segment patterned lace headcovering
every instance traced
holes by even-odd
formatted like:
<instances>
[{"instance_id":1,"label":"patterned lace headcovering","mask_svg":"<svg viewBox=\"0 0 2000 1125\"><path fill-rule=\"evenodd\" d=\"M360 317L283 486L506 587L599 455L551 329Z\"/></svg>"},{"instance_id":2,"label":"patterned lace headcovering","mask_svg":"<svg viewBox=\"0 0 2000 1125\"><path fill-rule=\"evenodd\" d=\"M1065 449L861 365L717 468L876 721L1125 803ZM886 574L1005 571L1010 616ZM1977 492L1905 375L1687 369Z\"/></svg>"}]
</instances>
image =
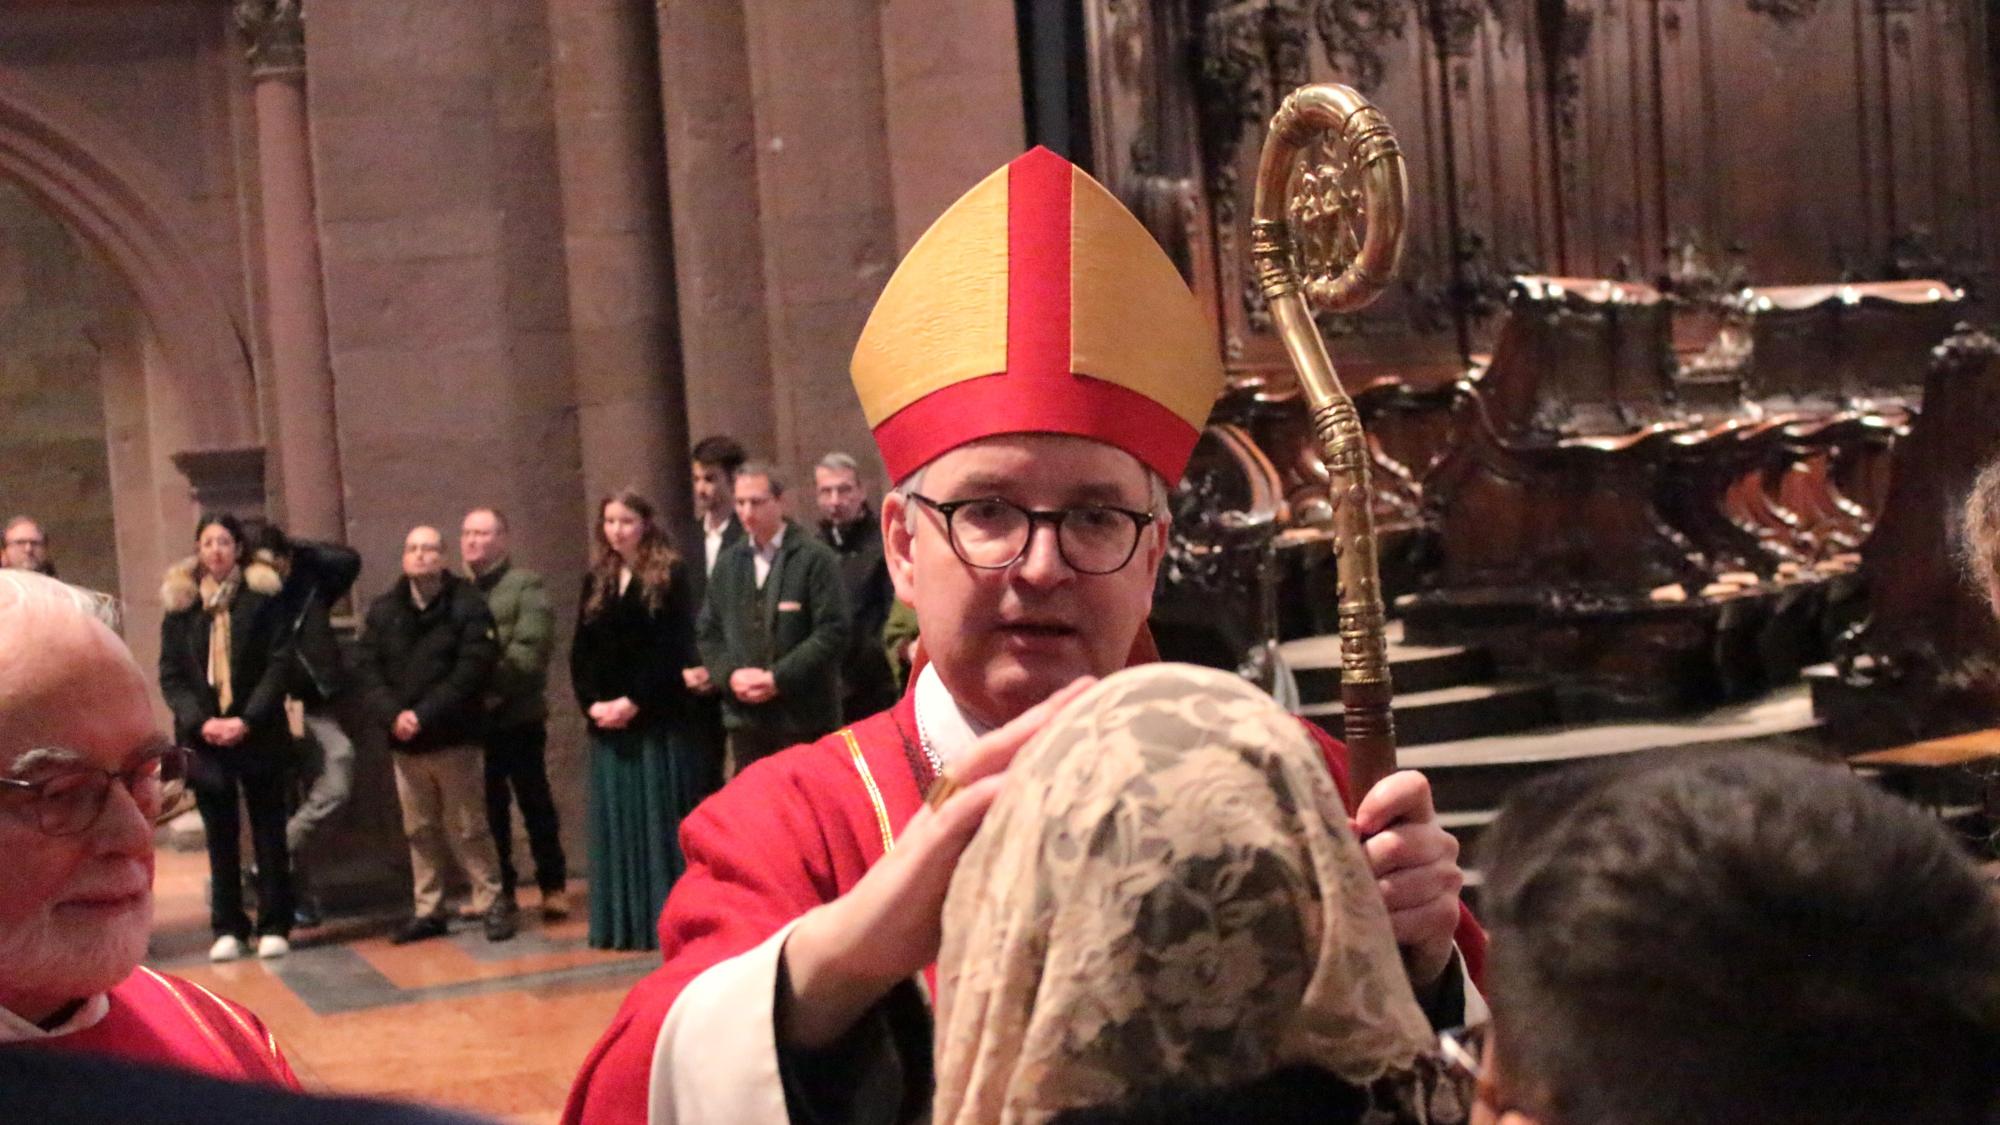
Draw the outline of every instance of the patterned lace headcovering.
<instances>
[{"instance_id":1,"label":"patterned lace headcovering","mask_svg":"<svg viewBox=\"0 0 2000 1125\"><path fill-rule=\"evenodd\" d=\"M1191 666L1151 664L1110 676L1067 706L1013 763L1003 791L957 869L946 904L939 972L936 1125L1042 1122L1066 1108L1120 1104L1146 1087L1168 1082L1213 1088L1248 1081L1290 1065L1313 1064L1373 1093L1378 1107L1421 1121L1434 1038L1408 984L1383 903L1325 764L1296 719L1237 677Z\"/></svg>"}]
</instances>

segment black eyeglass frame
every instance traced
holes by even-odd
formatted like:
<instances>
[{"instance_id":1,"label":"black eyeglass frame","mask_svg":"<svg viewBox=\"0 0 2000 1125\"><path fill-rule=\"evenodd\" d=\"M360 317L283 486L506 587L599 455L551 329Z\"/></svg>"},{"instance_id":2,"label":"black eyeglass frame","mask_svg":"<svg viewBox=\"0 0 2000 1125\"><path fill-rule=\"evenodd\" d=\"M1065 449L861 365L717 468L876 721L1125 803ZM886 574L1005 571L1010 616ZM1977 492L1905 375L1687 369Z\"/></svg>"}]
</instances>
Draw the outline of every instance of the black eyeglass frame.
<instances>
[{"instance_id":1,"label":"black eyeglass frame","mask_svg":"<svg viewBox=\"0 0 2000 1125\"><path fill-rule=\"evenodd\" d=\"M122 785L135 799L134 786L155 770L161 782L160 809L151 816L156 825L184 810L191 752L177 745L163 744L146 750L138 761L122 770L109 770L101 767L66 765L49 776L34 780L0 777L0 788L28 794L27 807L32 825L44 835L59 839L87 834L103 816L113 782ZM44 792L49 786L78 776L101 778L101 783L96 787L92 812L77 826L64 831L52 831L47 824L49 813Z\"/></svg>"},{"instance_id":2,"label":"black eyeglass frame","mask_svg":"<svg viewBox=\"0 0 2000 1125\"><path fill-rule=\"evenodd\" d=\"M1115 573L1124 569L1135 555L1145 529L1157 520L1157 512L1130 509L1115 505L1091 504L1052 509L1032 509L996 496L984 496L941 502L915 492L908 492L911 499L938 513L944 518L946 535L956 557L967 566L983 570L1005 570L1019 563L1033 547L1036 526L1047 522L1053 529L1059 554L1067 566L1081 574L1097 576ZM956 533L953 521L956 513L967 506L988 503L1002 505L1021 513L1028 521L1027 533L1018 552L1003 563L979 563L968 559ZM1062 531L1062 523L1070 514L1083 511L1118 514L1132 521L1134 528L1130 546L1117 564L1106 569L1090 569L1077 565L1066 548Z\"/></svg>"}]
</instances>

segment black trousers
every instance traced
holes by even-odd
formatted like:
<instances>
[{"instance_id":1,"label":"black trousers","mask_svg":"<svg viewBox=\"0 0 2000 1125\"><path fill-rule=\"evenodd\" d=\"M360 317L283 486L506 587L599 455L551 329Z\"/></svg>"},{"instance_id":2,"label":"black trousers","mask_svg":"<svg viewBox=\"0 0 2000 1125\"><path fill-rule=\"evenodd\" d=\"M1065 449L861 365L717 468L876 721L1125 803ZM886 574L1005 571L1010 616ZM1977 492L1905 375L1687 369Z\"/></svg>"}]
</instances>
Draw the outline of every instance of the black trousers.
<instances>
[{"instance_id":1,"label":"black trousers","mask_svg":"<svg viewBox=\"0 0 2000 1125\"><path fill-rule=\"evenodd\" d=\"M536 884L545 892L564 890L567 879L566 858L561 844L559 818L550 789L545 762L546 724L534 723L488 731L484 746L487 813L499 860L503 894L513 895L517 886L517 873L512 861L513 837L511 803L518 801L535 863Z\"/></svg>"},{"instance_id":2,"label":"black trousers","mask_svg":"<svg viewBox=\"0 0 2000 1125\"><path fill-rule=\"evenodd\" d=\"M237 800L239 789L248 812L257 872L258 916L255 933L288 937L293 922L294 908L286 834L289 781L278 750L232 748L222 751L198 750L190 779L204 828L211 873L211 932L248 939L254 930L244 908L241 868L241 819Z\"/></svg>"}]
</instances>

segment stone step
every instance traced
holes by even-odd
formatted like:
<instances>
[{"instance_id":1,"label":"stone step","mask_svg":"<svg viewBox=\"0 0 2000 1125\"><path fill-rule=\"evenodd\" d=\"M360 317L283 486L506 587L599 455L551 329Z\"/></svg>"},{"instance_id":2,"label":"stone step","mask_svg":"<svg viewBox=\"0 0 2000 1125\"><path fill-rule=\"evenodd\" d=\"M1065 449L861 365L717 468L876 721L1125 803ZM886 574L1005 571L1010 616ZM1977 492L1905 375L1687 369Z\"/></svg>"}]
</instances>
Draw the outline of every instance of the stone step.
<instances>
[{"instance_id":1,"label":"stone step","mask_svg":"<svg viewBox=\"0 0 2000 1125\"><path fill-rule=\"evenodd\" d=\"M1394 699L1393 710L1399 746L1409 747L1520 731L1553 723L1558 717L1554 692L1548 684L1537 681L1511 680L1488 683L1472 683L1415 692L1399 691ZM1344 729L1344 706L1337 700L1303 706L1301 713L1338 737Z\"/></svg>"},{"instance_id":2,"label":"stone step","mask_svg":"<svg viewBox=\"0 0 2000 1125\"><path fill-rule=\"evenodd\" d=\"M1429 779L1441 817L1450 817L1445 826L1469 843L1514 784L1566 766L1608 756L1655 751L1716 749L1750 744L1769 745L1824 757L1807 688L1795 685L1753 700L1678 721L1612 722L1534 728L1497 735L1421 744L1406 738L1399 750L1399 766L1423 771Z\"/></svg>"},{"instance_id":3,"label":"stone step","mask_svg":"<svg viewBox=\"0 0 2000 1125\"><path fill-rule=\"evenodd\" d=\"M1398 695L1430 691L1494 678L1494 664L1490 654L1483 648L1449 645L1412 645L1401 642L1401 622L1390 625L1388 653L1393 684ZM1308 704L1331 702L1339 697L1341 657L1339 636L1323 635L1284 642L1280 652L1297 681L1302 700Z\"/></svg>"}]
</instances>

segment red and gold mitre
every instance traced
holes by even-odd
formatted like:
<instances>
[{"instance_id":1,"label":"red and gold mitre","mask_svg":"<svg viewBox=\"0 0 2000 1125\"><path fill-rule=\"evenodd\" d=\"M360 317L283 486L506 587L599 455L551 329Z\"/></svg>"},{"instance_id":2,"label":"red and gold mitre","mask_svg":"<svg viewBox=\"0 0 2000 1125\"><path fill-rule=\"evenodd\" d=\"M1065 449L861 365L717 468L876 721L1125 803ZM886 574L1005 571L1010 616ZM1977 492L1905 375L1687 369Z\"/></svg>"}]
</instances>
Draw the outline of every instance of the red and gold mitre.
<instances>
[{"instance_id":1,"label":"red and gold mitre","mask_svg":"<svg viewBox=\"0 0 2000 1125\"><path fill-rule=\"evenodd\" d=\"M1224 379L1212 324L1168 258L1139 221L1090 175L1040 146L986 178L949 208L909 251L872 310L852 358L851 376L892 481L899 481L941 454L974 439L1012 433L1057 433L1092 438L1125 450L1172 482L1178 481Z\"/></svg>"}]
</instances>

